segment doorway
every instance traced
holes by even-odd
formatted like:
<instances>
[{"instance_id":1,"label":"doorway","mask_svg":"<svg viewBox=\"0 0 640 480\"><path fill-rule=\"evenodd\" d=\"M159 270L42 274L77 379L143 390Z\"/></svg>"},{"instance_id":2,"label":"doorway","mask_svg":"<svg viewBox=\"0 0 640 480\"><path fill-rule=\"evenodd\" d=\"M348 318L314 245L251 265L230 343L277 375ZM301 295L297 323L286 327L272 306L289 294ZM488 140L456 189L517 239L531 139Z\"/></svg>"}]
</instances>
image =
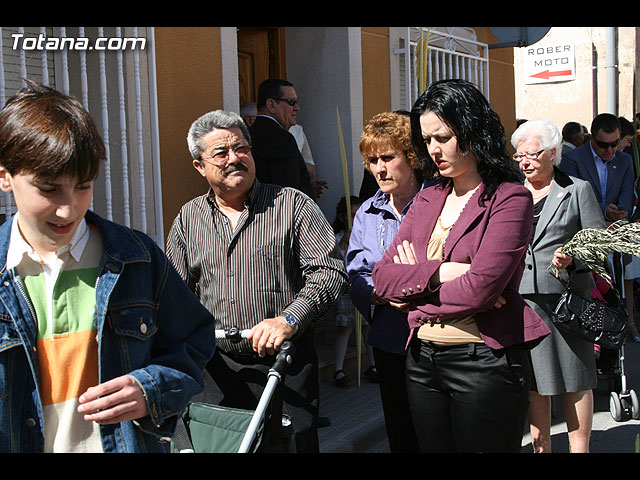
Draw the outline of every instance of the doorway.
<instances>
[{"instance_id":1,"label":"doorway","mask_svg":"<svg viewBox=\"0 0 640 480\"><path fill-rule=\"evenodd\" d=\"M257 90L261 82L268 78L286 78L286 70L284 38L284 27L239 27L237 33L238 55L239 89L240 105L244 103L257 100Z\"/></svg>"}]
</instances>

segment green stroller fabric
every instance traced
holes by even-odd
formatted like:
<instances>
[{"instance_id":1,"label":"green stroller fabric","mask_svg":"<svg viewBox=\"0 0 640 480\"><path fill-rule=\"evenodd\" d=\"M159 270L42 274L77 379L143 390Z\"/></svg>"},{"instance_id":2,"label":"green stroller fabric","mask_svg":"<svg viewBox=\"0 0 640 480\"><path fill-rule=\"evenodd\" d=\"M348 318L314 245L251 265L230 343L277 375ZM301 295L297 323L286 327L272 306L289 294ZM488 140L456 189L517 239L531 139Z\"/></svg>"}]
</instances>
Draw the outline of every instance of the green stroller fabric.
<instances>
[{"instance_id":1,"label":"green stroller fabric","mask_svg":"<svg viewBox=\"0 0 640 480\"><path fill-rule=\"evenodd\" d=\"M182 420L185 431L181 432L177 431L172 446L172 451L177 452L185 447L185 440L194 453L237 453L253 417L254 411L196 402L188 405L182 416ZM296 450L293 444L293 427L289 418L283 415L280 441L274 442L269 439L270 435L265 433L265 421L261 422L250 450L252 452L291 452ZM188 438L184 439L185 433Z\"/></svg>"}]
</instances>

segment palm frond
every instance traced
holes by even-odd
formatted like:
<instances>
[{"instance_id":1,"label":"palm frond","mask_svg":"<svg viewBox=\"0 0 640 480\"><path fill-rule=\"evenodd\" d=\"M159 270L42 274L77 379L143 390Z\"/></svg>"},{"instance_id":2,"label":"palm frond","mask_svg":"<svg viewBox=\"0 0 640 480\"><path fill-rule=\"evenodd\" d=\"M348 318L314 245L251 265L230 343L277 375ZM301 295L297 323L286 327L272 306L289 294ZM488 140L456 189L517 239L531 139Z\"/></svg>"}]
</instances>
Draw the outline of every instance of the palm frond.
<instances>
[{"instance_id":1,"label":"palm frond","mask_svg":"<svg viewBox=\"0 0 640 480\"><path fill-rule=\"evenodd\" d=\"M624 219L611 224L607 229L587 228L579 231L563 245L562 252L580 260L585 263L587 267L599 275L613 286L613 280L606 267L608 256L612 253L616 252L640 257L640 223L630 223ZM556 268L550 264L550 268L554 268L556 276L560 275Z\"/></svg>"}]
</instances>

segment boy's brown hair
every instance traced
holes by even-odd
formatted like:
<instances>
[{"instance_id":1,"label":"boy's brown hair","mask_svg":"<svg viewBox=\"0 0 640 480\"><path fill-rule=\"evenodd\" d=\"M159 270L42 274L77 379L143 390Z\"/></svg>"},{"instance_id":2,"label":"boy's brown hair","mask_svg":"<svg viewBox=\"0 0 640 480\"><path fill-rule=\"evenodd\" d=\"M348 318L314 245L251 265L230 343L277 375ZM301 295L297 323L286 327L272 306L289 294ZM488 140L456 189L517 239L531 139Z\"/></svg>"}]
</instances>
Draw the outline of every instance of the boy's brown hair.
<instances>
[{"instance_id":1,"label":"boy's brown hair","mask_svg":"<svg viewBox=\"0 0 640 480\"><path fill-rule=\"evenodd\" d=\"M77 100L56 90L32 81L27 81L27 87L21 90L7 101L0 113L0 165L6 169L9 174L29 173L38 178L56 178L67 175L77 178L79 182L91 181L97 177L101 161L106 157L105 145L90 115Z\"/></svg>"}]
</instances>

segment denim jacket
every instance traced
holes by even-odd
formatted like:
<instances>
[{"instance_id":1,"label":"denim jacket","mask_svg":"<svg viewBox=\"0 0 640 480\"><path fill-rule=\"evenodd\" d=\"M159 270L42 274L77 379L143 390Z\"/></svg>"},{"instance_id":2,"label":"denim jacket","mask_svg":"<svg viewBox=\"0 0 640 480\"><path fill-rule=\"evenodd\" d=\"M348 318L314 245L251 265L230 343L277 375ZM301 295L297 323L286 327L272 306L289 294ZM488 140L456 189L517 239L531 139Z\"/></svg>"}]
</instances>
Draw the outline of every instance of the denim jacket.
<instances>
[{"instance_id":1,"label":"denim jacket","mask_svg":"<svg viewBox=\"0 0 640 480\"><path fill-rule=\"evenodd\" d=\"M203 369L215 350L214 320L177 274L157 245L147 236L103 219L88 211L86 221L98 227L103 239L103 251L96 288L97 334L99 353L99 377L101 383L126 374L132 375L142 387L150 415L139 420L99 426L104 452L168 452L177 418L191 398L204 389ZM0 314L0 452L42 452L44 447L44 421L39 389L36 343L37 323L27 298L20 287L16 272L6 270L6 259L12 221L7 221L0 228Z\"/></svg>"}]
</instances>

